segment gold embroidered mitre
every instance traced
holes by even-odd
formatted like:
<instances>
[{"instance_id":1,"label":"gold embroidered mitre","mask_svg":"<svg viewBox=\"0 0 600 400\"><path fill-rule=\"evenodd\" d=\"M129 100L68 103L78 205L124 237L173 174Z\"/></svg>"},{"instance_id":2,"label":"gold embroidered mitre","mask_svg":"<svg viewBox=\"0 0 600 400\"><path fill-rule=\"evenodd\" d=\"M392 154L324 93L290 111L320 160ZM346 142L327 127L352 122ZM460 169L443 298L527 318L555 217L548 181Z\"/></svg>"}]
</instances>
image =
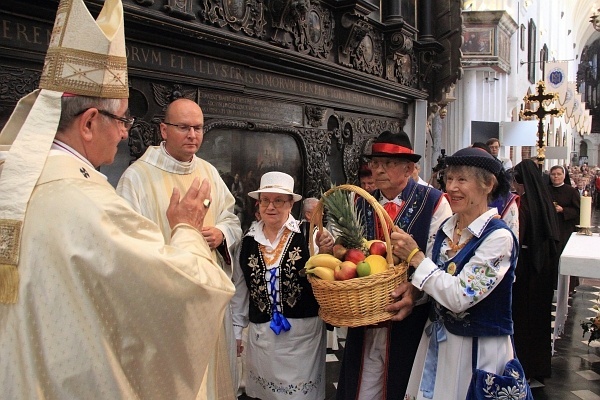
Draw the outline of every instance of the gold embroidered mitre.
<instances>
[{"instance_id":1,"label":"gold embroidered mitre","mask_svg":"<svg viewBox=\"0 0 600 400\"><path fill-rule=\"evenodd\" d=\"M60 0L50 43L40 81L40 88L20 100L0 135L0 303L13 303L17 301L19 282L18 269L21 235L27 205L44 165L58 127L61 113L61 97L65 94L118 99L128 97L128 85L123 20L123 8L121 0L106 0L97 20L92 17L82 0Z\"/></svg>"},{"instance_id":2,"label":"gold embroidered mitre","mask_svg":"<svg viewBox=\"0 0 600 400\"><path fill-rule=\"evenodd\" d=\"M123 10L121 1L107 1L95 22L82 0L62 0L59 6L40 81L40 88L72 93L87 96L110 98L128 98L127 65L125 49L123 18Z\"/></svg>"}]
</instances>

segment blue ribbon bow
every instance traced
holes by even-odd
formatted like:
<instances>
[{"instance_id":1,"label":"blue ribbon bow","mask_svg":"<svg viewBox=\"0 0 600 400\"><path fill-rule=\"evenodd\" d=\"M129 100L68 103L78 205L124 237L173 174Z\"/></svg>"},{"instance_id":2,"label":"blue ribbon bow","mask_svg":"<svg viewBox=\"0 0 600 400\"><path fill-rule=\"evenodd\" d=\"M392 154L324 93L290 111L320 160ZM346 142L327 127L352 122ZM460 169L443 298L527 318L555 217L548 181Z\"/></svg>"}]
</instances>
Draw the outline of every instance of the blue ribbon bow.
<instances>
[{"instance_id":1,"label":"blue ribbon bow","mask_svg":"<svg viewBox=\"0 0 600 400\"><path fill-rule=\"evenodd\" d=\"M439 343L445 341L447 338L445 329L443 323L438 319L437 319L425 329L425 332L430 339L425 361L423 373L420 386L420 390L422 391L425 398L432 399L433 397L438 363Z\"/></svg>"},{"instance_id":2,"label":"blue ribbon bow","mask_svg":"<svg viewBox=\"0 0 600 400\"><path fill-rule=\"evenodd\" d=\"M272 316L270 324L270 327L277 336L283 331L288 331L291 329L291 325L287 319L282 313L277 310L277 295L278 291L276 283L276 275L277 269L273 267L270 271L271 275L269 281L271 290L272 304Z\"/></svg>"},{"instance_id":3,"label":"blue ribbon bow","mask_svg":"<svg viewBox=\"0 0 600 400\"><path fill-rule=\"evenodd\" d=\"M273 330L276 335L280 334L282 330L285 331L289 331L291 327L291 326L286 317L279 312L275 311L272 316L272 318L270 324L270 328Z\"/></svg>"}]
</instances>

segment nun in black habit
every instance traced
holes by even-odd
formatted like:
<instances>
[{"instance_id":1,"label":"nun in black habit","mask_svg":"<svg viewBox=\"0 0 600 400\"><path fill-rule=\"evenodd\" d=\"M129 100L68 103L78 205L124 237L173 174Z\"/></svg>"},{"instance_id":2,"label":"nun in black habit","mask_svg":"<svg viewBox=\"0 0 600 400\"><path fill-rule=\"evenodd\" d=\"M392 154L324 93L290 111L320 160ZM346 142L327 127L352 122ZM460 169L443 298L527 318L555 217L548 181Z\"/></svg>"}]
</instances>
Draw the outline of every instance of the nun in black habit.
<instances>
[{"instance_id":1,"label":"nun in black habit","mask_svg":"<svg viewBox=\"0 0 600 400\"><path fill-rule=\"evenodd\" d=\"M521 197L519 212L519 234L520 252L515 274L515 282L513 286L513 297L512 310L516 351L525 371L526 376L542 381L551 375L551 318L553 291L557 275L559 234L556 213L548 186L534 161L527 159L518 164L514 169L515 186Z\"/></svg>"}]
</instances>

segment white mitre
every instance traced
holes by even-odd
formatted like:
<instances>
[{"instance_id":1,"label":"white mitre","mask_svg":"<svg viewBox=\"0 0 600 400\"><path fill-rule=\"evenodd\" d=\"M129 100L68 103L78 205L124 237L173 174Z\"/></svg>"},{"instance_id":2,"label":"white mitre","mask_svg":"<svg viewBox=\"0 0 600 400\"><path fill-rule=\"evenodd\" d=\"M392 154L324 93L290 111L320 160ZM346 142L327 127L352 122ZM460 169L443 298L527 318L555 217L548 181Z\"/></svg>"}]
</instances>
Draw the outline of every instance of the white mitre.
<instances>
[{"instance_id":1,"label":"white mitre","mask_svg":"<svg viewBox=\"0 0 600 400\"><path fill-rule=\"evenodd\" d=\"M121 0L106 0L102 10L95 21L82 0L61 0L57 12L55 22L40 81L39 89L22 98L0 134L0 217L0 303L15 303L18 295L18 267L21 230L27 206L35 185L40 175L58 127L61 113L61 99L64 94L108 98L128 98L127 66L123 19L123 8Z\"/></svg>"}]
</instances>

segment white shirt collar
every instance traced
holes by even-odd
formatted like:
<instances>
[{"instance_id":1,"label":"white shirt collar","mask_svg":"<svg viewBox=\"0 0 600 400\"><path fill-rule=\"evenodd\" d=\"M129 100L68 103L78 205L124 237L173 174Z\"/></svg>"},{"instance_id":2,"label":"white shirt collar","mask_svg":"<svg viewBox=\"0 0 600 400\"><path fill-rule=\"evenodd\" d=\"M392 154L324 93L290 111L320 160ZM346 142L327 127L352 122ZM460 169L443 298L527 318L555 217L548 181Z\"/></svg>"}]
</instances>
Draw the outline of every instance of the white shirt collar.
<instances>
[{"instance_id":1,"label":"white shirt collar","mask_svg":"<svg viewBox=\"0 0 600 400\"><path fill-rule=\"evenodd\" d=\"M260 221L252 225L246 235L249 236L253 236L256 241L260 244L267 246L274 247L278 243L282 236L285 229L289 230L296 233L300 233L300 222L297 220L290 214L288 218L279 231L276 238L274 243L272 243L265 237L263 229L264 229L264 222Z\"/></svg>"},{"instance_id":2,"label":"white shirt collar","mask_svg":"<svg viewBox=\"0 0 600 400\"><path fill-rule=\"evenodd\" d=\"M389 202L393 202L399 206L401 206L403 201L402 200L400 196L401 196L401 193L399 193L396 197L392 199L388 199L380 192L379 204L384 205Z\"/></svg>"},{"instance_id":3,"label":"white shirt collar","mask_svg":"<svg viewBox=\"0 0 600 400\"><path fill-rule=\"evenodd\" d=\"M494 206L487 211L481 215L468 225L467 230L474 236L480 237L487 224L498 215L498 211ZM458 218L458 214L453 214L444 225L443 230L447 237L452 237Z\"/></svg>"}]
</instances>

